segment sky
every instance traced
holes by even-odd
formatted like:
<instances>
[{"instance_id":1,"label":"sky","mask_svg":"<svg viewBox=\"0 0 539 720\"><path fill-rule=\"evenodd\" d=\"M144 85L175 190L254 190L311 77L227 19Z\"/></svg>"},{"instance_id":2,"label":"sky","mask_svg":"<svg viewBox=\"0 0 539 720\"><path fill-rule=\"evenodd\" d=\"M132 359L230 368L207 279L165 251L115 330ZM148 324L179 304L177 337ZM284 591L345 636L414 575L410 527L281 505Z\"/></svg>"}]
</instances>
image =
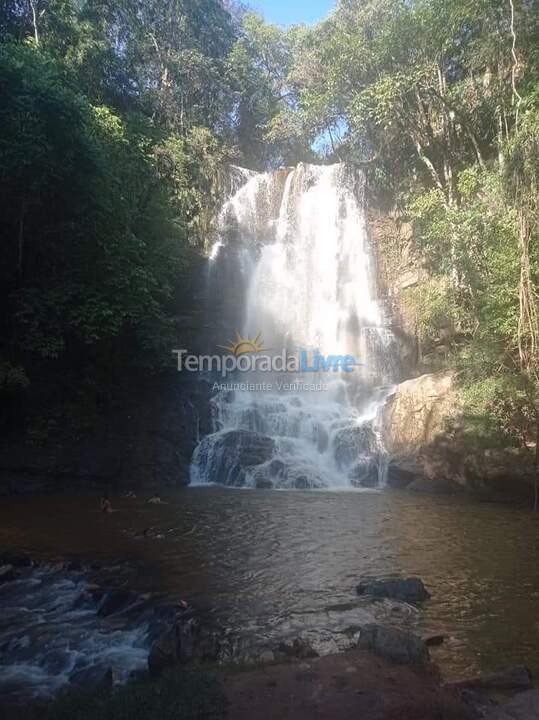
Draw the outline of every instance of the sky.
<instances>
[{"instance_id":1,"label":"sky","mask_svg":"<svg viewBox=\"0 0 539 720\"><path fill-rule=\"evenodd\" d=\"M331 11L335 5L335 0L251 0L245 3L264 16L267 21L286 26L297 23L305 23L309 24L321 19Z\"/></svg>"}]
</instances>

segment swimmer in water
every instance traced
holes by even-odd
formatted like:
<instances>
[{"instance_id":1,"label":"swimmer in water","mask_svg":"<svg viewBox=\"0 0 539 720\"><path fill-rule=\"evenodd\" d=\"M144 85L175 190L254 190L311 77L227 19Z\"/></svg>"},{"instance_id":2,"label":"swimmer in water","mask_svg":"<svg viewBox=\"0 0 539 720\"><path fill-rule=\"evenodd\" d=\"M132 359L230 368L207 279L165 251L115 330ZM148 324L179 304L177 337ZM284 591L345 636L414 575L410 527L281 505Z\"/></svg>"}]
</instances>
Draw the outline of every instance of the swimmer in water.
<instances>
[{"instance_id":1,"label":"swimmer in water","mask_svg":"<svg viewBox=\"0 0 539 720\"><path fill-rule=\"evenodd\" d=\"M148 503L155 504L166 504L161 499L159 494L157 493L155 493L148 501Z\"/></svg>"},{"instance_id":2,"label":"swimmer in water","mask_svg":"<svg viewBox=\"0 0 539 720\"><path fill-rule=\"evenodd\" d=\"M101 512L105 513L109 513L113 512L112 506L110 501L108 498L102 497L100 502Z\"/></svg>"}]
</instances>

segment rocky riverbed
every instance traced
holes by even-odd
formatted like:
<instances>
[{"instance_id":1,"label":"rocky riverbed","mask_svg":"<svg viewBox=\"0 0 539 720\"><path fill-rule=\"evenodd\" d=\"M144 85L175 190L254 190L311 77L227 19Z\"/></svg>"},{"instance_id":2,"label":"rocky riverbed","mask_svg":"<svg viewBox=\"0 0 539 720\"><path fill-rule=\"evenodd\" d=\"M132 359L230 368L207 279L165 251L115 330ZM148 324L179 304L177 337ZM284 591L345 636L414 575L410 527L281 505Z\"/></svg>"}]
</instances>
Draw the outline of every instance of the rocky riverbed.
<instances>
[{"instance_id":1,"label":"rocky riverbed","mask_svg":"<svg viewBox=\"0 0 539 720\"><path fill-rule=\"evenodd\" d=\"M239 720L243 718L342 718L366 711L370 720L450 718L487 718L506 720L515 706L523 719L532 718L537 699L529 670L518 667L444 686L437 668L430 662L429 647L444 641L442 636L422 637L395 626L373 621L388 612L421 612L421 604L431 596L419 577L361 578L356 589L358 601L347 606L328 607L325 616L310 616L275 628L273 636L262 639L254 632L236 636L212 625L186 601L133 590L131 580L136 570L125 563L107 566L71 558L40 563L25 553L11 551L0 554L0 668L0 703L11 715L29 703L45 711L58 693L84 697L90 690L113 700L120 687L143 682L155 682L178 667L216 668L230 717ZM527 690L500 707L490 694L518 690Z\"/></svg>"}]
</instances>

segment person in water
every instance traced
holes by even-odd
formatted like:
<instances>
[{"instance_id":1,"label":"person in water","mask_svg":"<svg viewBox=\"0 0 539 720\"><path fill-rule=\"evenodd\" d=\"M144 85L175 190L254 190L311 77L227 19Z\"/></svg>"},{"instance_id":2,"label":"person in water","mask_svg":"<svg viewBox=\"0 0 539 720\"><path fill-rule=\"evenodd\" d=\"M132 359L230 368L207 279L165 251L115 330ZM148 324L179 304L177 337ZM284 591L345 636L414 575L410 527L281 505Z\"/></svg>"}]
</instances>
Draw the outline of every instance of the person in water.
<instances>
[{"instance_id":1,"label":"person in water","mask_svg":"<svg viewBox=\"0 0 539 720\"><path fill-rule=\"evenodd\" d=\"M148 503L155 504L166 504L161 499L159 494L155 493L148 501Z\"/></svg>"},{"instance_id":2,"label":"person in water","mask_svg":"<svg viewBox=\"0 0 539 720\"><path fill-rule=\"evenodd\" d=\"M103 497L102 496L100 505L101 509L101 512L105 513L109 513L113 512L112 506L110 500L107 498Z\"/></svg>"}]
</instances>

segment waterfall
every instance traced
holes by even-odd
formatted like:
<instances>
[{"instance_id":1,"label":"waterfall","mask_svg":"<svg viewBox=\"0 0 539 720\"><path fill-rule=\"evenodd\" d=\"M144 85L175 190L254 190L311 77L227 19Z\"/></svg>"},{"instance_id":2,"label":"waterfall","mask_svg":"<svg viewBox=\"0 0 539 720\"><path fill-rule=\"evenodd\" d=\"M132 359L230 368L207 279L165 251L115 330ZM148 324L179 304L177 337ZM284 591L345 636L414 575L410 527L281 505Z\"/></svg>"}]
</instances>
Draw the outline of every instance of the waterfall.
<instances>
[{"instance_id":1,"label":"waterfall","mask_svg":"<svg viewBox=\"0 0 539 720\"><path fill-rule=\"evenodd\" d=\"M246 176L246 181L224 205L218 219L218 239L210 255L210 301L221 305L240 330L240 337L258 340L260 350L269 353L308 351L326 356L353 356L357 363L350 372L325 371L296 373L239 373L216 393L212 401L214 432L201 440L193 455L190 478L193 484L218 483L233 486L276 488L300 488L375 487L383 483L384 453L378 425L379 411L400 371L396 340L384 321L384 311L377 297L376 269L367 234L364 206L364 179L361 173L342 164L318 166L301 163L297 167Z\"/></svg>"}]
</instances>

